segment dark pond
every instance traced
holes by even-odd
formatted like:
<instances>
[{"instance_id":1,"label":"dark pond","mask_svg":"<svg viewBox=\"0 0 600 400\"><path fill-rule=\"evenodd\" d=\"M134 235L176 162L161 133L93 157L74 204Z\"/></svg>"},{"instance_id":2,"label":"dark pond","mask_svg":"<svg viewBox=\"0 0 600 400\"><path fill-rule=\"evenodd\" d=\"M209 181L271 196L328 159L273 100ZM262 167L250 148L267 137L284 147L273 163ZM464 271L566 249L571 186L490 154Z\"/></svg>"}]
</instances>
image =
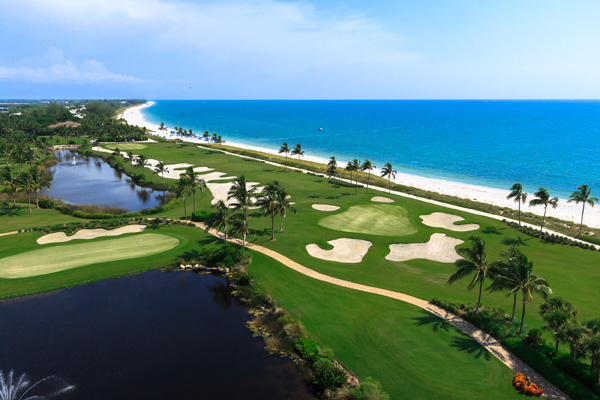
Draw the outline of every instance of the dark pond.
<instances>
[{"instance_id":1,"label":"dark pond","mask_svg":"<svg viewBox=\"0 0 600 400\"><path fill-rule=\"evenodd\" d=\"M55 153L59 163L50 169L53 177L51 189L40 192L53 198L59 198L68 203L77 205L86 204L107 205L119 207L131 211L135 211L160 205L163 197L167 192L153 190L136 185L131 179L112 168L99 157L89 157L67 150L62 150Z\"/></svg>"},{"instance_id":2,"label":"dark pond","mask_svg":"<svg viewBox=\"0 0 600 400\"><path fill-rule=\"evenodd\" d=\"M142 274L106 280L52 293L0 301L0 370L14 369L16 373L26 372L33 381L55 373L77 387L74 391L58 398L91 400L146 399L313 399L310 390L302 380L294 363L287 359L265 354L262 339L253 336L244 323L249 319L248 308L238 303L231 297L226 278L183 272L165 273L158 271L150 271Z\"/></svg>"}]
</instances>

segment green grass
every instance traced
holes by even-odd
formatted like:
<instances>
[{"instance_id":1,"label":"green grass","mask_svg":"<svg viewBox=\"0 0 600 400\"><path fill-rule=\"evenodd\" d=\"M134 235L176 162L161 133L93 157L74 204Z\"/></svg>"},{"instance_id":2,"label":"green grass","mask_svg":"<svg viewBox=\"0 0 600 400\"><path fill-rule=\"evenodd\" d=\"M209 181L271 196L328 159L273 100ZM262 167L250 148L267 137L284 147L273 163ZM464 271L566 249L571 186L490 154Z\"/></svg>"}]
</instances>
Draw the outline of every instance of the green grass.
<instances>
[{"instance_id":1,"label":"green grass","mask_svg":"<svg viewBox=\"0 0 600 400\"><path fill-rule=\"evenodd\" d=\"M112 277L136 273L177 263L180 257L190 257L197 253L199 249L213 246L212 240L200 229L185 226L161 225L154 232L162 235L166 235L179 240L177 246L171 249L157 254L139 256L138 258L99 263L62 271L50 274L18 279L0 279L0 298L12 297L53 290L69 287ZM68 244L57 244L41 245L37 244L36 239L44 235L38 231L0 237L0 258L8 257L19 253L49 247L64 248L75 243L90 242L87 240L73 241ZM114 238L99 238L92 241L99 243L114 240ZM132 237L139 242L134 233Z\"/></svg>"},{"instance_id":2,"label":"green grass","mask_svg":"<svg viewBox=\"0 0 600 400\"><path fill-rule=\"evenodd\" d=\"M28 207L26 203L17 203L17 208L12 208L12 199L9 206L0 206L0 233L3 233L20 230L57 224L82 221L80 219L67 215L65 215L54 209L36 209L35 204L32 204L32 213L28 214Z\"/></svg>"},{"instance_id":3,"label":"green grass","mask_svg":"<svg viewBox=\"0 0 600 400\"><path fill-rule=\"evenodd\" d=\"M406 209L399 206L379 204L367 204L369 205L352 206L347 211L337 214L325 217L319 221L319 225L326 228L346 232L354 232L372 235L387 236L404 236L416 233L417 229L410 223Z\"/></svg>"},{"instance_id":4,"label":"green grass","mask_svg":"<svg viewBox=\"0 0 600 400\"><path fill-rule=\"evenodd\" d=\"M118 147L120 151L129 151L145 149L147 147L145 144L131 143L116 143L112 144L102 144L102 147L112 150L114 150Z\"/></svg>"},{"instance_id":5,"label":"green grass","mask_svg":"<svg viewBox=\"0 0 600 400\"><path fill-rule=\"evenodd\" d=\"M88 243L84 243L46 247L41 249L33 250L0 259L0 278L24 278L53 273L88 265L136 258L158 254L176 247L180 243L178 239L170 236L153 233L145 233L126 237L102 241L92 241Z\"/></svg>"},{"instance_id":6,"label":"green grass","mask_svg":"<svg viewBox=\"0 0 600 400\"><path fill-rule=\"evenodd\" d=\"M302 322L310 334L320 343L333 349L337 357L361 379L371 376L381 381L392 399L452 399L483 398L482 392L489 399L516 399L521 397L511 386L513 372L473 340L450 325L418 308L408 304L379 296L359 292L335 286L306 277L261 254L252 252L253 260L249 270L268 292L277 299L281 306Z\"/></svg>"}]
</instances>

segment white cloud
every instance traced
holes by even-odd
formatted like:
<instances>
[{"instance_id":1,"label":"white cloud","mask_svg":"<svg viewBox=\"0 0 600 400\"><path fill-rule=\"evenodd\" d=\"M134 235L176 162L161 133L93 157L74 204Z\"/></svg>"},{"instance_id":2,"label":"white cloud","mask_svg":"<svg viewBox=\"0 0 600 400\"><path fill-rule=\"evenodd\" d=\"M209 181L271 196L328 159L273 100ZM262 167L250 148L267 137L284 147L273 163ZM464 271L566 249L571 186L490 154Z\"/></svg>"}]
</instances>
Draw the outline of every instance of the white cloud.
<instances>
[{"instance_id":1,"label":"white cloud","mask_svg":"<svg viewBox=\"0 0 600 400\"><path fill-rule=\"evenodd\" d=\"M116 82L141 82L141 80L132 76L114 73L108 70L101 62L94 60L87 60L76 66L71 60L66 60L62 62L52 64L42 67L37 67L29 65L23 65L15 67L5 66L0 66L0 80L3 79L17 81L43 83L90 83L107 81ZM51 47L43 59L49 57L55 59L64 59L62 50Z\"/></svg>"}]
</instances>

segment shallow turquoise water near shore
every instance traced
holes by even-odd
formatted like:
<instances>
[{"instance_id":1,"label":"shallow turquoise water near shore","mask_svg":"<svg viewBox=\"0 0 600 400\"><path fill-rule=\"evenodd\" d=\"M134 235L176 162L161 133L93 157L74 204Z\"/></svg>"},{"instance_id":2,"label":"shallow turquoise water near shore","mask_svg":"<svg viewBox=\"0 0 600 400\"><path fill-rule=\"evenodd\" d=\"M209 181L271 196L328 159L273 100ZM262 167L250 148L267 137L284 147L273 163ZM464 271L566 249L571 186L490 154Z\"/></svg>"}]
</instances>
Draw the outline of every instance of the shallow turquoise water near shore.
<instances>
[{"instance_id":1,"label":"shallow turquoise water near shore","mask_svg":"<svg viewBox=\"0 0 600 400\"><path fill-rule=\"evenodd\" d=\"M529 193L544 185L554 196L567 197L579 185L585 183L600 191L600 176L596 171L600 157L600 101L394 101L374 100L336 101L160 101L142 112L150 122L182 127L200 133L206 130L222 135L225 140L276 149L285 141L289 144L301 143L307 154L325 157L335 155L341 160L370 158L378 167L390 161L399 172L505 189L515 182L522 182Z\"/></svg>"}]
</instances>

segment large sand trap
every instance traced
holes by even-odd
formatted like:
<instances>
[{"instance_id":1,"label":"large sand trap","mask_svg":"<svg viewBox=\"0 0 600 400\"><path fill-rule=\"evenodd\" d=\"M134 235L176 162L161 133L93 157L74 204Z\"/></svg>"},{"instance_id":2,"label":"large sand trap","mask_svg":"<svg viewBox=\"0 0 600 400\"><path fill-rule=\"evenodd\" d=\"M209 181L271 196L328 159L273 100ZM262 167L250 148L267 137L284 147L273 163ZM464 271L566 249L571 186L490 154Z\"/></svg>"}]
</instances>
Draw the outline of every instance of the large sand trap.
<instances>
[{"instance_id":1,"label":"large sand trap","mask_svg":"<svg viewBox=\"0 0 600 400\"><path fill-rule=\"evenodd\" d=\"M456 215L439 212L435 212L429 215L424 215L420 216L424 224L431 227L441 228L454 231L461 232L471 231L479 229L479 225L474 223L470 224L456 225L454 224L465 220L463 217Z\"/></svg>"},{"instance_id":2,"label":"large sand trap","mask_svg":"<svg viewBox=\"0 0 600 400\"><path fill-rule=\"evenodd\" d=\"M312 207L313 209L321 211L335 211L341 208L339 206L324 204L313 204Z\"/></svg>"},{"instance_id":3,"label":"large sand trap","mask_svg":"<svg viewBox=\"0 0 600 400\"><path fill-rule=\"evenodd\" d=\"M462 257L457 253L455 247L463 243L463 241L458 239L452 238L440 233L434 233L427 243L399 244L394 244L390 245L390 252L385 258L392 261L405 261L415 259L425 259L445 263L453 263Z\"/></svg>"},{"instance_id":4,"label":"large sand trap","mask_svg":"<svg viewBox=\"0 0 600 400\"><path fill-rule=\"evenodd\" d=\"M128 233L138 233L144 231L147 227L144 225L129 225L110 230L100 228L98 229L84 229L77 231L74 235L68 236L63 232L58 232L45 235L37 239L37 244L60 243L67 242L72 240L87 239L92 239L100 237L117 236Z\"/></svg>"},{"instance_id":5,"label":"large sand trap","mask_svg":"<svg viewBox=\"0 0 600 400\"><path fill-rule=\"evenodd\" d=\"M236 203L236 199L227 199L229 190L233 187L233 182L223 183L211 183L207 182L207 186L213 195L213 199L210 203L214 205L218 203L218 201L223 201L228 208L231 204ZM249 191L253 187L260 184L257 182L247 182L246 186Z\"/></svg>"},{"instance_id":6,"label":"large sand trap","mask_svg":"<svg viewBox=\"0 0 600 400\"><path fill-rule=\"evenodd\" d=\"M371 247L372 243L368 241L357 239L342 238L327 242L334 247L330 250L325 250L314 244L310 244L306 246L308 253L313 257L329 261L332 261L344 263L360 263L370 247Z\"/></svg>"},{"instance_id":7,"label":"large sand trap","mask_svg":"<svg viewBox=\"0 0 600 400\"><path fill-rule=\"evenodd\" d=\"M96 241L47 247L18 254L0 259L0 278L22 278L48 274L88 265L145 257L164 252L177 247L180 243L179 239L165 234L143 233L143 234L100 241Z\"/></svg>"},{"instance_id":8,"label":"large sand trap","mask_svg":"<svg viewBox=\"0 0 600 400\"><path fill-rule=\"evenodd\" d=\"M371 201L375 202L386 203L393 203L394 201L395 200L386 197L380 196L376 196L372 198Z\"/></svg>"}]
</instances>

